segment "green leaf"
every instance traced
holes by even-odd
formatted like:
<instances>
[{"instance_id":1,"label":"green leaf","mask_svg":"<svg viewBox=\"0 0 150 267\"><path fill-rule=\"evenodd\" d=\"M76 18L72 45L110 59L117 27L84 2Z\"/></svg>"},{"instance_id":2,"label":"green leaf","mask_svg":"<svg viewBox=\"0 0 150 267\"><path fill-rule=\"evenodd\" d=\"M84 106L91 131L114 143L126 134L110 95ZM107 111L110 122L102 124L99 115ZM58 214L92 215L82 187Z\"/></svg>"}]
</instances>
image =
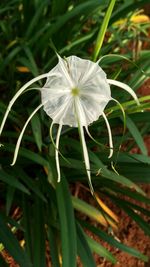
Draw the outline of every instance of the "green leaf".
<instances>
[{"instance_id":1,"label":"green leaf","mask_svg":"<svg viewBox=\"0 0 150 267\"><path fill-rule=\"evenodd\" d=\"M17 189L22 190L20 191L27 193L25 194L30 194L29 190L14 177L14 175L11 175L2 170L0 170L0 180Z\"/></svg>"},{"instance_id":2,"label":"green leaf","mask_svg":"<svg viewBox=\"0 0 150 267\"><path fill-rule=\"evenodd\" d=\"M127 189L129 188L124 188L120 186L121 187L117 186L116 185L116 184L108 180L104 179L101 181L101 185L106 188L103 190L107 192L109 192L109 189L115 193L118 193L124 195L141 202L148 204L150 204L150 198L147 197L135 191L131 190Z\"/></svg>"},{"instance_id":3,"label":"green leaf","mask_svg":"<svg viewBox=\"0 0 150 267\"><path fill-rule=\"evenodd\" d=\"M125 212L142 228L145 233L146 234L150 236L150 227L149 223L145 221L133 210L124 202L121 200L117 201L119 200L114 198L116 197L111 196L111 198L115 201L116 205L118 205L122 210L123 208Z\"/></svg>"},{"instance_id":4,"label":"green leaf","mask_svg":"<svg viewBox=\"0 0 150 267\"><path fill-rule=\"evenodd\" d=\"M98 56L100 52L100 50L102 46L105 35L108 25L113 9L115 4L116 0L111 0L107 10L104 18L99 32L97 38L94 50L93 60L96 61Z\"/></svg>"},{"instance_id":5,"label":"green leaf","mask_svg":"<svg viewBox=\"0 0 150 267\"><path fill-rule=\"evenodd\" d=\"M45 224L44 207L43 203L37 196L35 199L35 203L33 213L33 218L32 216L33 222L33 226L32 224L33 230L32 230L33 232L33 267L46 267L45 247L46 243L45 236Z\"/></svg>"},{"instance_id":6,"label":"green leaf","mask_svg":"<svg viewBox=\"0 0 150 267\"><path fill-rule=\"evenodd\" d=\"M138 192L144 195L145 195L144 191L138 186L130 180L127 178L121 175L116 173L116 172L108 170L102 163L96 154L94 154L91 150L90 153L90 158L95 165L94 169L95 169L99 170L99 175L100 177L104 177L108 179L123 185L129 187L129 188L133 188Z\"/></svg>"},{"instance_id":7,"label":"green leaf","mask_svg":"<svg viewBox=\"0 0 150 267\"><path fill-rule=\"evenodd\" d=\"M38 148L41 153L42 143L42 138L41 123L39 117L40 116L36 113L31 120L32 129L35 140Z\"/></svg>"},{"instance_id":8,"label":"green leaf","mask_svg":"<svg viewBox=\"0 0 150 267\"><path fill-rule=\"evenodd\" d=\"M46 202L46 199L40 187L39 182L40 178L35 180L35 181L31 178L33 177L28 176L26 172L21 168L17 166L15 166L13 172L14 170L14 174L15 172L17 176L18 174L19 179L22 180L22 181L28 188L30 190L35 194L41 199ZM37 176L38 178L38 173Z\"/></svg>"},{"instance_id":9,"label":"green leaf","mask_svg":"<svg viewBox=\"0 0 150 267\"><path fill-rule=\"evenodd\" d=\"M146 262L148 261L148 257L145 255L144 255L137 250L133 248L121 243L122 242L117 241L117 240L100 229L97 228L93 226L86 222L82 222L83 227L84 227L88 228L91 232L98 236L98 237L106 242L112 246L117 248L125 252Z\"/></svg>"},{"instance_id":10,"label":"green leaf","mask_svg":"<svg viewBox=\"0 0 150 267\"><path fill-rule=\"evenodd\" d=\"M11 186L9 186L7 187L6 202L6 214L8 215L10 211L11 207L13 203L15 191L15 188Z\"/></svg>"},{"instance_id":11,"label":"green leaf","mask_svg":"<svg viewBox=\"0 0 150 267\"><path fill-rule=\"evenodd\" d=\"M23 224L24 228L25 246L27 252L29 256L33 263L33 267L46 267L45 247L46 243L45 238L45 223L44 208L45 208L42 201L36 196L34 196L32 205L31 204L28 199L27 199L24 195L22 204L23 210Z\"/></svg>"},{"instance_id":12,"label":"green leaf","mask_svg":"<svg viewBox=\"0 0 150 267\"><path fill-rule=\"evenodd\" d=\"M77 210L85 214L91 218L97 221L103 225L107 226L107 222L104 217L102 212L98 209L94 207L82 200L76 197L72 196L72 199L73 207ZM107 219L107 215L105 215L106 217Z\"/></svg>"},{"instance_id":13,"label":"green leaf","mask_svg":"<svg viewBox=\"0 0 150 267\"><path fill-rule=\"evenodd\" d=\"M61 182L57 184L56 189L57 203L59 215L60 227L61 237L62 257L62 267L76 267L77 244L76 235L76 230L74 213L71 198L68 187L65 177L62 177Z\"/></svg>"},{"instance_id":14,"label":"green leaf","mask_svg":"<svg viewBox=\"0 0 150 267\"><path fill-rule=\"evenodd\" d=\"M68 1L67 0L63 0L61 1L61 5L60 6L60 1L58 0L54 0L56 1L52 1L52 15L55 16L61 15L61 14L66 12L67 10L66 9L68 5Z\"/></svg>"},{"instance_id":15,"label":"green leaf","mask_svg":"<svg viewBox=\"0 0 150 267\"><path fill-rule=\"evenodd\" d=\"M114 264L118 263L117 262L117 261L113 255L103 246L99 243L94 240L88 236L87 235L87 240L90 247L92 251L96 253L102 257L103 257L108 260Z\"/></svg>"},{"instance_id":16,"label":"green leaf","mask_svg":"<svg viewBox=\"0 0 150 267\"><path fill-rule=\"evenodd\" d=\"M30 34L34 34L34 31L33 33L35 26L36 28L37 24L42 16L44 12L44 9L48 3L48 0L44 0L41 2L39 2L38 8L36 10L33 17L32 18L32 19L28 25L27 31L26 31L25 35L27 39L32 35Z\"/></svg>"},{"instance_id":17,"label":"green leaf","mask_svg":"<svg viewBox=\"0 0 150 267\"><path fill-rule=\"evenodd\" d=\"M42 166L47 166L47 167L49 166L48 162L45 158L38 154L28 149L24 148L20 148L19 151L19 155L29 160L30 161L34 162ZM4 144L4 148L3 146L4 151L14 152L15 146L10 144L9 143L9 147L7 144Z\"/></svg>"},{"instance_id":18,"label":"green leaf","mask_svg":"<svg viewBox=\"0 0 150 267\"><path fill-rule=\"evenodd\" d=\"M8 55L3 62L3 63L0 68L0 73L2 73L7 65L11 63L11 62L14 58L15 56L16 58L17 53L18 55L21 50L21 47L17 47L13 49Z\"/></svg>"},{"instance_id":19,"label":"green leaf","mask_svg":"<svg viewBox=\"0 0 150 267\"><path fill-rule=\"evenodd\" d=\"M8 265L4 260L1 254L0 255L0 266L5 267L10 267Z\"/></svg>"},{"instance_id":20,"label":"green leaf","mask_svg":"<svg viewBox=\"0 0 150 267\"><path fill-rule=\"evenodd\" d=\"M27 256L23 250L20 246L19 243L12 232L11 231L9 226L8 228L6 221L5 222L1 214L0 215L0 242L3 244L6 249L15 260L21 267L31 267L31 264Z\"/></svg>"},{"instance_id":21,"label":"green leaf","mask_svg":"<svg viewBox=\"0 0 150 267\"><path fill-rule=\"evenodd\" d=\"M94 259L90 248L87 241L86 236L84 232L79 224L79 223L76 224L77 228L77 248L78 254L80 257L81 261L85 267L88 266L92 267L96 267L96 262L95 264Z\"/></svg>"},{"instance_id":22,"label":"green leaf","mask_svg":"<svg viewBox=\"0 0 150 267\"><path fill-rule=\"evenodd\" d=\"M135 124L132 119L128 116L126 116L126 123L127 127L132 135L135 141L141 150L141 152L145 155L147 155L147 150L144 143L143 139L140 132Z\"/></svg>"},{"instance_id":23,"label":"green leaf","mask_svg":"<svg viewBox=\"0 0 150 267\"><path fill-rule=\"evenodd\" d=\"M59 267L60 265L59 261L58 246L57 237L58 233L58 229L56 229L49 224L49 226L47 230L48 234L48 238L50 246L50 254L52 261L52 266L55 267Z\"/></svg>"},{"instance_id":24,"label":"green leaf","mask_svg":"<svg viewBox=\"0 0 150 267\"><path fill-rule=\"evenodd\" d=\"M90 13L94 11L98 6L102 6L101 7L105 4L106 4L106 0L101 2L98 0L92 1L94 0L87 0L89 1L82 2L80 3L72 9L66 13L65 13L57 18L56 22L50 25L49 29L47 31L43 36L42 41L42 46L43 48L43 44L47 43L52 36L52 35L57 33L66 23L71 21L73 19L80 19L80 18L83 14L85 17L85 14L90 12Z\"/></svg>"}]
</instances>

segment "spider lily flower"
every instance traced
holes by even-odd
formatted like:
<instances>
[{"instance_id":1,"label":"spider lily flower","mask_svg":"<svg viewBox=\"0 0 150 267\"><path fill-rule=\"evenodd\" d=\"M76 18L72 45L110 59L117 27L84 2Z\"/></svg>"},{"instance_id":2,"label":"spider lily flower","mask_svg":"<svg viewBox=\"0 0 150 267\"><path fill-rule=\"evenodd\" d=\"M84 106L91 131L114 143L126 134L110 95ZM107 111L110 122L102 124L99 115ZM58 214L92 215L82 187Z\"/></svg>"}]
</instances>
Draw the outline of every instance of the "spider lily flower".
<instances>
[{"instance_id":1,"label":"spider lily flower","mask_svg":"<svg viewBox=\"0 0 150 267\"><path fill-rule=\"evenodd\" d=\"M99 61L95 63L89 60L82 59L76 56L71 56L67 58L63 59L58 55L58 64L49 72L39 76L26 83L16 94L12 99L9 104L3 119L0 129L0 135L2 131L9 113L14 103L20 95L24 92L33 84L37 81L42 79L47 78L45 85L40 89L41 93L41 103L31 114L27 120L21 132L16 145L13 161L11 165L15 164L17 158L20 145L24 132L28 124L36 112L42 107L47 114L52 120L50 131L52 134L52 128L54 124L59 124L57 135L56 137L55 150L56 165L58 177L57 181L60 182L61 178L59 159L59 142L63 125L67 125L71 127L78 127L83 153L84 162L91 191L93 193L94 191L91 180L90 164L84 132L86 131L91 138L88 128L88 126L98 119L101 115L103 117L108 131L110 152L109 155L109 159L113 154L113 144L111 130L109 123L105 114L104 109L110 100L118 101L111 97L110 85L114 85L127 91L134 99L139 106L139 102L137 97L133 90L127 85L121 82L107 78L105 73L99 65Z\"/></svg>"}]
</instances>

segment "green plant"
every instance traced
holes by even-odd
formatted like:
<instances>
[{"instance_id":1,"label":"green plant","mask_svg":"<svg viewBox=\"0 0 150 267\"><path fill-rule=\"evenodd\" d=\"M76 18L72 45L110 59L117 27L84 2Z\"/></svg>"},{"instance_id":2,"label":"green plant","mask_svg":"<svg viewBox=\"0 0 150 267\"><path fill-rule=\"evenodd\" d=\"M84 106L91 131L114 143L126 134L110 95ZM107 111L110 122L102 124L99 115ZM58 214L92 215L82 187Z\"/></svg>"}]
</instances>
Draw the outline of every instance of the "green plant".
<instances>
[{"instance_id":1,"label":"green plant","mask_svg":"<svg viewBox=\"0 0 150 267\"><path fill-rule=\"evenodd\" d=\"M91 126L91 130L100 146L96 146L93 140L87 139L89 155L91 163L92 182L97 195L94 207L78 196L74 196L74 191L79 185L80 190L88 190L87 181L81 156L82 152L77 135L76 129L66 127L62 132L60 149L67 161L62 158L60 160L62 175L61 183L57 183L56 174L54 147L49 138L49 128L51 121L42 110L32 118L31 125L25 132L16 165L10 168L10 164L18 133L26 118L39 101L39 97L33 91L28 94L22 96L12 111L2 137L2 151L0 175L1 187L1 198L4 207L0 214L0 241L17 262L22 267L42 267L46 266L45 250L49 247L51 256L52 266L72 267L77 266L76 257L79 256L84 266L96 266L92 254L93 250L113 263L117 262L112 254L98 243L90 238L82 229L86 228L107 242L147 262L147 257L138 251L119 242L105 231L101 226L107 228L109 224L112 229L117 227L117 218L100 200L100 195L107 196L133 218L148 235L150 235L150 227L135 210L150 216L149 211L120 197L126 195L141 202L150 203L150 201L138 185L139 182L149 182L148 174L150 161L143 140L143 135L149 133L149 111L150 103L144 100L150 100L150 96L139 98L141 105L136 107L134 100L130 100L128 95L120 93L113 88L113 97L118 97L126 113L126 122L127 128L122 139L123 130L116 135L113 159L115 165L111 166L111 161L107 158L108 152L107 145L107 136L103 121L101 118ZM140 57L132 64L130 60L130 53L126 53L124 58L120 56L114 55L117 41L113 35L109 42L104 38L108 22L110 34L114 22L134 9L143 5L147 1L129 1L127 5L124 1L116 1L116 8L109 21L114 2L112 0L108 10L108 1L62 1L61 9L58 1L32 1L21 1L13 0L8 3L4 1L0 4L2 37L1 50L1 72L3 76L0 81L3 91L3 102L0 107L1 121L7 106L5 98L10 98L18 88L22 84L32 77L48 71L56 64L56 57L51 47L55 46L61 55L75 54L82 57L90 58L94 55L95 60L101 56L101 64L108 74L110 79L118 79L129 84L135 91L147 79L149 71L149 61L147 57L149 50L140 53ZM107 107L106 114L108 114L111 126L114 129L123 124L122 114L118 105L111 105ZM95 227L74 212L79 211L98 222L99 227ZM119 151L120 144L125 142L132 137L132 142L126 152ZM142 153L130 155L130 151L136 142ZM11 212L18 206L20 210L18 219L12 219ZM94 46L97 35L99 40L104 40L103 46ZM56 130L54 126L54 140L56 137ZM100 32L99 27L103 19L103 23ZM20 245L24 239L23 249ZM9 95L5 94L9 87ZM139 172L142 172L142 177L139 177ZM107 17L104 16L107 9ZM36 84L39 88L42 84ZM21 237L17 234L21 232ZM84 187L80 186L81 182Z\"/></svg>"}]
</instances>

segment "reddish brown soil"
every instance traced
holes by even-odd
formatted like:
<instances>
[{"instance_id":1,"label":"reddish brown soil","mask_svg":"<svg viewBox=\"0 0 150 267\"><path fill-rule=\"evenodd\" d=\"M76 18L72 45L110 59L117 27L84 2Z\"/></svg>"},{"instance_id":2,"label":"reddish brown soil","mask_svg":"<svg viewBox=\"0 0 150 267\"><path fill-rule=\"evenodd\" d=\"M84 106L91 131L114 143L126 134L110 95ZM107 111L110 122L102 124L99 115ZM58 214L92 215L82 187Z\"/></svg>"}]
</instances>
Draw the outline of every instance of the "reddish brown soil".
<instances>
[{"instance_id":1,"label":"reddish brown soil","mask_svg":"<svg viewBox=\"0 0 150 267\"><path fill-rule=\"evenodd\" d=\"M113 211L114 210L117 215L118 215L119 219L118 231L115 233L115 237L121 241L123 243L138 250L144 254L150 257L150 237L146 236L144 233L136 223L124 212L108 201L109 205ZM150 260L149 263L145 263L138 259L128 254L108 245L108 244L102 241L101 240L101 244L102 244L116 257L118 261L117 264L113 265L109 262L105 260L98 257L97 260L97 267L146 267L150 267ZM150 185L144 185L142 186L141 186L150 198ZM150 209L149 205L141 204L141 206L145 208ZM135 201L134 203L138 204L140 204ZM144 219L148 221L147 217Z\"/></svg>"}]
</instances>

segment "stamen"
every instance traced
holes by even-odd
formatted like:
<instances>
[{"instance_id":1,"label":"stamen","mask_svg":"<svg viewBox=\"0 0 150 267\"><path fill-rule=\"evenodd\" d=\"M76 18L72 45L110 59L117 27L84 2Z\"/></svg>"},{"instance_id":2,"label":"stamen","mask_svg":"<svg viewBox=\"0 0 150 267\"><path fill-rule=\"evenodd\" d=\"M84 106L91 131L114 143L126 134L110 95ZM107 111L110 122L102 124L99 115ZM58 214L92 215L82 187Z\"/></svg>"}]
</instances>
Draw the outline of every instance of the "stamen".
<instances>
[{"instance_id":1,"label":"stamen","mask_svg":"<svg viewBox=\"0 0 150 267\"><path fill-rule=\"evenodd\" d=\"M102 112L102 115L105 121L107 128L109 137L109 141L110 153L108 158L111 158L113 154L113 146L112 135L110 125L104 112Z\"/></svg>"},{"instance_id":2,"label":"stamen","mask_svg":"<svg viewBox=\"0 0 150 267\"><path fill-rule=\"evenodd\" d=\"M76 87L72 89L71 92L73 96L79 96L79 90L80 92L79 88L76 88Z\"/></svg>"},{"instance_id":3,"label":"stamen","mask_svg":"<svg viewBox=\"0 0 150 267\"><path fill-rule=\"evenodd\" d=\"M58 176L57 181L58 182L60 182L61 178L60 168L59 159L59 144L62 127L62 124L60 124L58 130L56 140L56 147L55 152L56 166Z\"/></svg>"}]
</instances>

